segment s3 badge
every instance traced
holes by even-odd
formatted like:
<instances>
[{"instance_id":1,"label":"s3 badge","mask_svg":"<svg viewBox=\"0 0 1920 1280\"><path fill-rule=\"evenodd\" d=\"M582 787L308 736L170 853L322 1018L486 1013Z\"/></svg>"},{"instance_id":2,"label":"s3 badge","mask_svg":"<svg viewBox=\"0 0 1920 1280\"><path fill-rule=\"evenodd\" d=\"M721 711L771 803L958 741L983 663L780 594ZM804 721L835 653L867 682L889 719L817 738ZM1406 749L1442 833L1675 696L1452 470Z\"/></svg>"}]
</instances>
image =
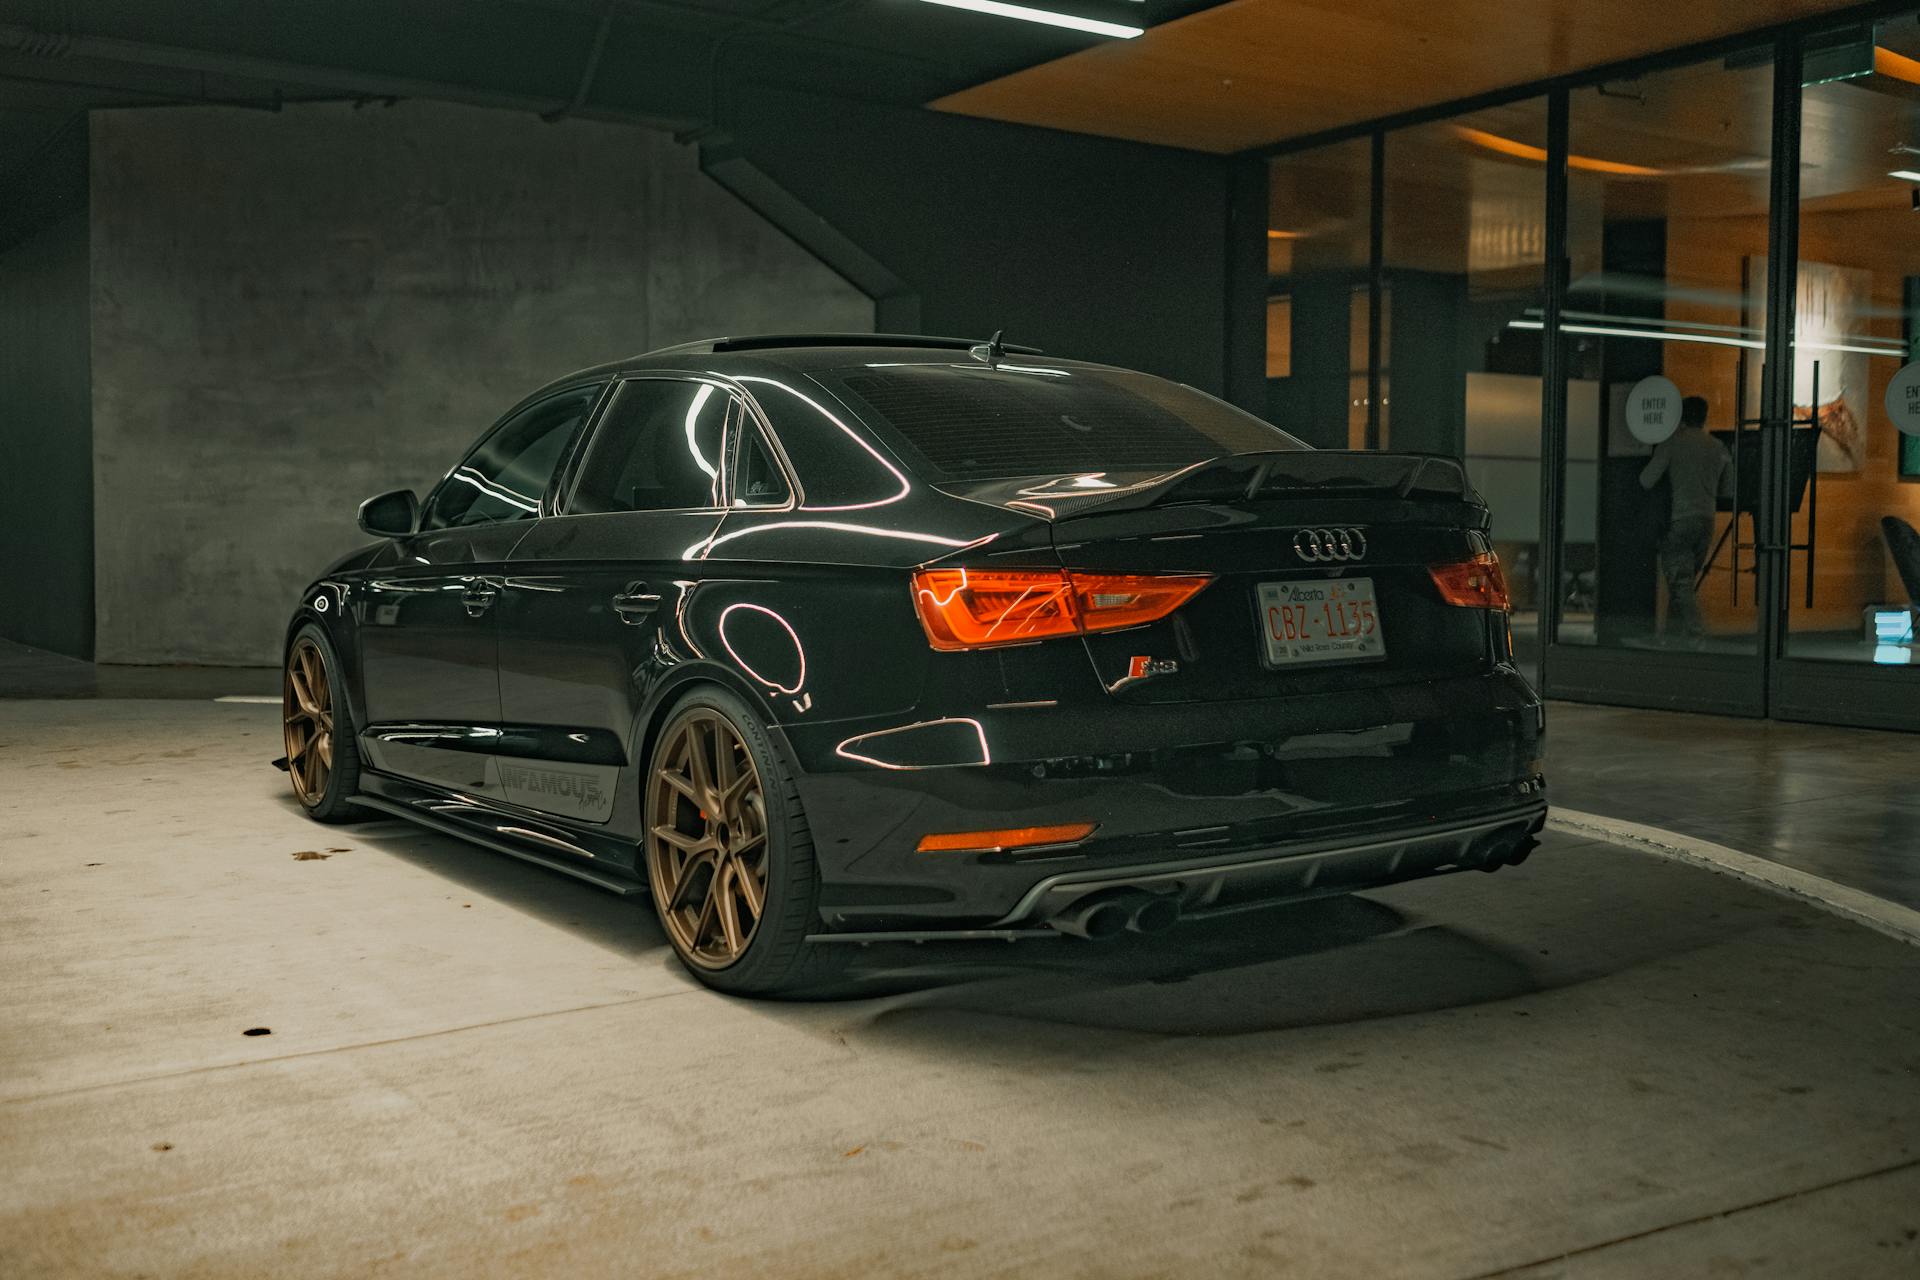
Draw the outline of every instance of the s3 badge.
<instances>
[{"instance_id":1,"label":"s3 badge","mask_svg":"<svg viewBox=\"0 0 1920 1280\"><path fill-rule=\"evenodd\" d=\"M1136 655L1130 658L1127 675L1109 684L1108 692L1116 692L1131 685L1153 678L1178 673L1179 665L1178 660L1157 658L1146 655Z\"/></svg>"}]
</instances>

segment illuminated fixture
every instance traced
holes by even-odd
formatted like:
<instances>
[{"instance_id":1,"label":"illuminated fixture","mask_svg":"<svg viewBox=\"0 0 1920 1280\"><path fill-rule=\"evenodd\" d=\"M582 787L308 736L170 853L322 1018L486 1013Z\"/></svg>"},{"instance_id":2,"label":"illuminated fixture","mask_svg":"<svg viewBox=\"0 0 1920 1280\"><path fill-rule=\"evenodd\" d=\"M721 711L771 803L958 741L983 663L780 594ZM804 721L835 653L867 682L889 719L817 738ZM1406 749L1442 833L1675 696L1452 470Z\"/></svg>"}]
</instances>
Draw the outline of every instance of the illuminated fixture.
<instances>
[{"instance_id":1,"label":"illuminated fixture","mask_svg":"<svg viewBox=\"0 0 1920 1280\"><path fill-rule=\"evenodd\" d=\"M1710 333L1674 332L1612 324L1563 323L1561 327L1563 333L1599 336L1611 336L1728 346L1764 351L1765 343L1761 338L1728 336ZM1847 352L1898 358L1904 353L1904 348L1895 345L1871 346L1854 343L1824 342L1796 338L1795 345L1806 350ZM1545 327L1541 320L1518 319L1507 322L1510 329L1541 331Z\"/></svg>"},{"instance_id":2,"label":"illuminated fixture","mask_svg":"<svg viewBox=\"0 0 1920 1280\"><path fill-rule=\"evenodd\" d=\"M1473 145L1505 155L1537 162L1545 162L1548 156L1547 150L1489 132L1455 124L1451 128L1456 137ZM1566 165L1571 169L1622 176L1650 177L1662 175L1663 171L1656 168L1569 154Z\"/></svg>"},{"instance_id":3,"label":"illuminated fixture","mask_svg":"<svg viewBox=\"0 0 1920 1280\"><path fill-rule=\"evenodd\" d=\"M1114 38L1129 39L1143 35L1144 28L1086 18L995 0L924 0L924 2L996 16L1032 22Z\"/></svg>"},{"instance_id":4,"label":"illuminated fixture","mask_svg":"<svg viewBox=\"0 0 1920 1280\"><path fill-rule=\"evenodd\" d=\"M1916 616L1916 612L1908 609L1874 608L1869 611L1869 623L1873 640L1880 645L1913 645L1916 641Z\"/></svg>"},{"instance_id":5,"label":"illuminated fixture","mask_svg":"<svg viewBox=\"0 0 1920 1280\"><path fill-rule=\"evenodd\" d=\"M1882 47L1875 47L1873 54L1873 73L1910 84L1920 85L1920 62Z\"/></svg>"},{"instance_id":6,"label":"illuminated fixture","mask_svg":"<svg viewBox=\"0 0 1920 1280\"><path fill-rule=\"evenodd\" d=\"M1065 824L964 832L928 834L922 837L916 846L919 852L985 852L1043 845L1058 845L1083 840L1097 828L1091 821Z\"/></svg>"},{"instance_id":7,"label":"illuminated fixture","mask_svg":"<svg viewBox=\"0 0 1920 1280\"><path fill-rule=\"evenodd\" d=\"M1889 172L1888 176L1912 182L1920 183L1920 171L1910 170L1897 170Z\"/></svg>"},{"instance_id":8,"label":"illuminated fixture","mask_svg":"<svg viewBox=\"0 0 1920 1280\"><path fill-rule=\"evenodd\" d=\"M1304 238L1304 233L1296 231L1269 229L1267 233L1268 238L1274 240L1295 240Z\"/></svg>"},{"instance_id":9,"label":"illuminated fixture","mask_svg":"<svg viewBox=\"0 0 1920 1280\"><path fill-rule=\"evenodd\" d=\"M913 574L915 604L932 649L947 651L1014 644L1144 625L1166 617L1209 584L1211 575L1140 575L1016 569L999 570L927 569Z\"/></svg>"}]
</instances>

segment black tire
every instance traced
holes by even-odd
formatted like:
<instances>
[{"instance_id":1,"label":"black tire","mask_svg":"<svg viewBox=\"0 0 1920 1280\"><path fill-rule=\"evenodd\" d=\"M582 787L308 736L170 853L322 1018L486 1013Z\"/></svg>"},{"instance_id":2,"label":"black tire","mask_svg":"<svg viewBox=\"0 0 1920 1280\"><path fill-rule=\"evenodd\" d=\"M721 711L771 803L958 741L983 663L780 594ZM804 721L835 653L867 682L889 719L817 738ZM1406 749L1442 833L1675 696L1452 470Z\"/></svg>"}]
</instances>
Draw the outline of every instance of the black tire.
<instances>
[{"instance_id":1,"label":"black tire","mask_svg":"<svg viewBox=\"0 0 1920 1280\"><path fill-rule=\"evenodd\" d=\"M283 663L283 714L289 773L297 800L308 816L323 823L341 823L367 818L369 814L351 802L357 792L360 769L356 730L344 697L338 657L323 628L310 622L299 629L289 643ZM307 787L301 761L296 756L295 720L310 724L295 693L296 667L304 652L313 654L324 672L328 747L331 759L325 770L324 781Z\"/></svg>"},{"instance_id":2,"label":"black tire","mask_svg":"<svg viewBox=\"0 0 1920 1280\"><path fill-rule=\"evenodd\" d=\"M646 831L643 857L656 914L682 965L706 986L728 994L765 997L790 997L828 993L844 966L844 948L805 942L807 934L820 931L818 910L819 878L812 837L789 766L758 716L742 699L717 686L703 686L681 698L663 720L642 781ZM765 877L763 907L739 956L721 965L692 951L682 936L687 930L670 922L662 869L655 854L662 807L659 775L684 726L699 719L711 724L715 717L733 730L757 771L764 816Z\"/></svg>"}]
</instances>

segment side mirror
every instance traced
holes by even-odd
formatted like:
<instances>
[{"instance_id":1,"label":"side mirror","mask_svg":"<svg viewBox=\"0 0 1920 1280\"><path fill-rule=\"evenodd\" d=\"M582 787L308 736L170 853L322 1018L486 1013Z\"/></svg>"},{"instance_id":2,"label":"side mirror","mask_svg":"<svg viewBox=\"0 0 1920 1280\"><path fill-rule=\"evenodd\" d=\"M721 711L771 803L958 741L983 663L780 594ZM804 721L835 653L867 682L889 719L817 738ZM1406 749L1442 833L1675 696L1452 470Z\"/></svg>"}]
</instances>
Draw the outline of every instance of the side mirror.
<instances>
[{"instance_id":1,"label":"side mirror","mask_svg":"<svg viewBox=\"0 0 1920 1280\"><path fill-rule=\"evenodd\" d=\"M359 506L357 520L359 528L369 534L384 538L406 537L416 532L420 511L418 499L411 489L401 489L382 494L367 500Z\"/></svg>"}]
</instances>

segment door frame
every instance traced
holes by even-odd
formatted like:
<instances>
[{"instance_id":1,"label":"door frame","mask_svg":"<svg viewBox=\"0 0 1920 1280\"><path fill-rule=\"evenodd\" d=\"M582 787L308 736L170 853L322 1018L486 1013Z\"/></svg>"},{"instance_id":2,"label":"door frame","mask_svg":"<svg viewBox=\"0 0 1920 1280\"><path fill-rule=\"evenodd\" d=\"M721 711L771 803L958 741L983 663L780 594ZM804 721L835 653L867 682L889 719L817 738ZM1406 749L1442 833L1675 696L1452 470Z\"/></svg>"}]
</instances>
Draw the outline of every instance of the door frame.
<instances>
[{"instance_id":1,"label":"door frame","mask_svg":"<svg viewBox=\"0 0 1920 1280\"><path fill-rule=\"evenodd\" d=\"M1562 644L1557 641L1561 600L1557 589L1543 595L1540 687L1550 696L1580 701L1888 729L1920 729L1920 667L1897 668L1863 663L1801 659L1788 656L1793 580L1789 457L1798 276L1804 42L1818 27L1794 27L1774 34L1765 338L1761 379L1761 510L1755 514L1758 630L1754 655L1694 654ZM1568 88L1557 85L1549 96L1547 291L1542 379L1542 563L1546 581L1557 584L1564 532L1568 364L1560 318L1570 280L1567 228Z\"/></svg>"},{"instance_id":2,"label":"door frame","mask_svg":"<svg viewBox=\"0 0 1920 1280\"><path fill-rule=\"evenodd\" d=\"M1775 49L1774 162L1769 250L1767 365L1763 372L1761 561L1765 714L1776 719L1891 729L1920 730L1920 666L1892 667L1863 662L1813 660L1789 656L1793 596L1808 584L1794 581L1791 529L1790 421L1794 413L1794 351L1799 260L1800 189L1803 106L1803 45L1809 34L1796 29L1778 36Z\"/></svg>"}]
</instances>

